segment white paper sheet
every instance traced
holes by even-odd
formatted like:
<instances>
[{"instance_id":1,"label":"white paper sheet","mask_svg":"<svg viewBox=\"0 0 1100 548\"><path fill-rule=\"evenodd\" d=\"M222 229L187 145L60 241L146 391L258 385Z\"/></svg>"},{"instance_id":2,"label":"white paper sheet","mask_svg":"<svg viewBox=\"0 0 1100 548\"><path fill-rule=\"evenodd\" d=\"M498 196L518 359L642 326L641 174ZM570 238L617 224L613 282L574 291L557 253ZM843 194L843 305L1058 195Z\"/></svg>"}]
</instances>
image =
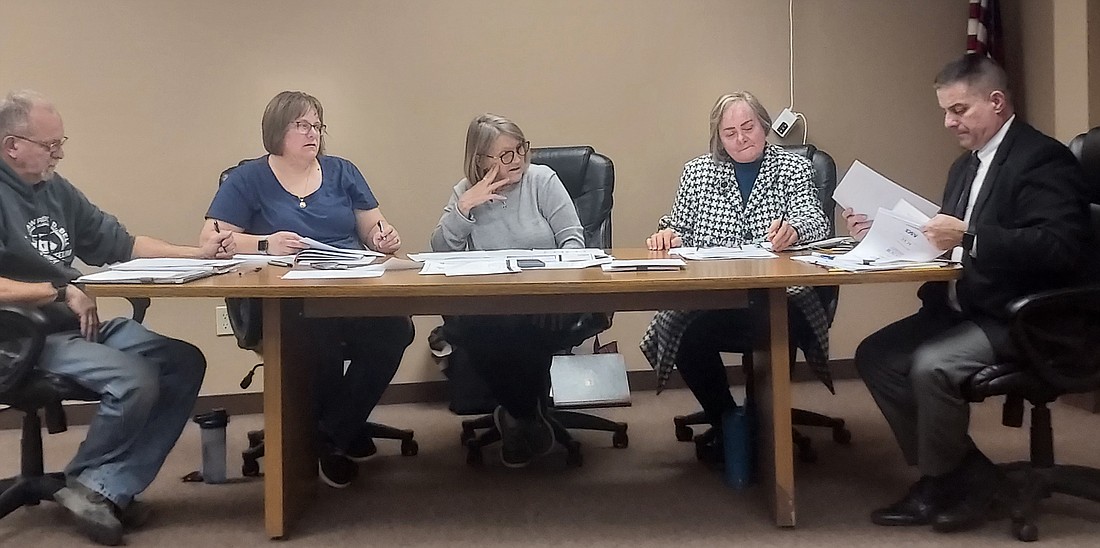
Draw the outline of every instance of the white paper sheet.
<instances>
[{"instance_id":1,"label":"white paper sheet","mask_svg":"<svg viewBox=\"0 0 1100 548\"><path fill-rule=\"evenodd\" d=\"M645 271L660 271L679 270L683 268L687 265L681 258L672 258L668 259L646 259L624 260L615 260L600 267L606 272Z\"/></svg>"},{"instance_id":2,"label":"white paper sheet","mask_svg":"<svg viewBox=\"0 0 1100 548\"><path fill-rule=\"evenodd\" d=\"M178 258L138 258L126 262L110 265L108 269L115 270L146 271L160 271L165 270L169 271L216 270L223 270L241 264L243 260L233 259L200 259Z\"/></svg>"},{"instance_id":3,"label":"white paper sheet","mask_svg":"<svg viewBox=\"0 0 1100 548\"><path fill-rule=\"evenodd\" d=\"M338 270L298 269L289 271L281 277L285 280L320 279L345 279L368 278L379 277L383 275L384 271L380 269L373 269L369 267Z\"/></svg>"},{"instance_id":4,"label":"white paper sheet","mask_svg":"<svg viewBox=\"0 0 1100 548\"><path fill-rule=\"evenodd\" d=\"M929 217L936 215L939 210L938 206L876 172L856 159L832 194L834 200L843 207L852 209L855 213L867 215L869 219L875 219L880 208L892 208L900 201L904 200Z\"/></svg>"},{"instance_id":5,"label":"white paper sheet","mask_svg":"<svg viewBox=\"0 0 1100 548\"><path fill-rule=\"evenodd\" d=\"M477 251L429 252L408 254L409 259L420 262L433 261L466 261L482 259L534 258L549 262L558 262L592 260L609 256L602 250L590 248L586 249L542 249L538 250L516 249Z\"/></svg>"},{"instance_id":6,"label":"white paper sheet","mask_svg":"<svg viewBox=\"0 0 1100 548\"><path fill-rule=\"evenodd\" d=\"M876 220L863 240L851 251L845 254L836 256L836 260L860 263L871 261L879 264L894 261L927 262L941 255L945 252L935 247L922 233L922 223L918 223L887 210L881 208L877 211Z\"/></svg>"},{"instance_id":7,"label":"white paper sheet","mask_svg":"<svg viewBox=\"0 0 1100 548\"><path fill-rule=\"evenodd\" d=\"M74 281L78 283L143 283L178 284L214 275L214 271L210 269L184 270L113 270L109 269L99 272L81 276Z\"/></svg>"},{"instance_id":8,"label":"white paper sheet","mask_svg":"<svg viewBox=\"0 0 1100 548\"><path fill-rule=\"evenodd\" d=\"M766 250L760 245L749 244L744 246L700 248L696 247L680 247L669 250L669 255L676 255L691 260L717 260L740 259L761 259L778 258L776 254Z\"/></svg>"}]
</instances>

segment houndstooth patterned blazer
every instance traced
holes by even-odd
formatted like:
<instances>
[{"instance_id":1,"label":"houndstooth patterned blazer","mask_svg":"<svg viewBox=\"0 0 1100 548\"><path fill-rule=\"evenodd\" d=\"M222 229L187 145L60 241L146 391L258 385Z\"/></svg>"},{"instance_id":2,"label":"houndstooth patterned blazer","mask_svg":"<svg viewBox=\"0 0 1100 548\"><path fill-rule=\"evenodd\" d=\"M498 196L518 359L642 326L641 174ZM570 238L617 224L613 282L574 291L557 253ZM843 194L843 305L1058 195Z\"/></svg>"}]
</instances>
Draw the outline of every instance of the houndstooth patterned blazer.
<instances>
[{"instance_id":1,"label":"houndstooth patterned blazer","mask_svg":"<svg viewBox=\"0 0 1100 548\"><path fill-rule=\"evenodd\" d=\"M715 160L709 153L691 160L685 166L671 213L659 219L658 229L672 228L680 235L684 246L726 246L763 241L772 219L783 218L798 232L800 244L826 238L828 225L812 182L814 171L810 160L769 143L765 148L763 162L747 203L743 202L735 177L733 163L727 160ZM806 318L811 328L810 333L792 333L792 337L805 354L816 376L832 391L833 387L828 367L828 319L817 293L807 287L788 287L789 304ZM658 374L658 390L664 386L674 367L681 338L687 327L702 311L669 310L657 313L642 339L641 350Z\"/></svg>"}]
</instances>

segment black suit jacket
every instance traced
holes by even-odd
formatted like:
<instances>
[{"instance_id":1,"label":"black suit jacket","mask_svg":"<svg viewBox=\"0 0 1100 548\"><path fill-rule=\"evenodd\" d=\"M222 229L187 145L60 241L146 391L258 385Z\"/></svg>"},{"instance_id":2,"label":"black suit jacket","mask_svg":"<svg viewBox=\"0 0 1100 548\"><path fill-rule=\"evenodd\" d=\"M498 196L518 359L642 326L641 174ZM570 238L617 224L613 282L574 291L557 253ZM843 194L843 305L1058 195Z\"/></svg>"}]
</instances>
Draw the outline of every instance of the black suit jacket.
<instances>
[{"instance_id":1,"label":"black suit jacket","mask_svg":"<svg viewBox=\"0 0 1100 548\"><path fill-rule=\"evenodd\" d=\"M1009 128L990 165L972 212L969 228L976 236L976 254L964 253L962 261L964 269L957 290L963 317L980 325L1001 357L1014 354L1009 338L1007 306L1012 300L1034 292L1068 286L1079 281L1088 234L1088 195L1082 170L1076 159L1065 146L1028 125L1017 117ZM950 169L941 212L948 214L962 194L968 153L956 160ZM935 311L948 311L946 282L924 284L919 293L925 306Z\"/></svg>"}]
</instances>

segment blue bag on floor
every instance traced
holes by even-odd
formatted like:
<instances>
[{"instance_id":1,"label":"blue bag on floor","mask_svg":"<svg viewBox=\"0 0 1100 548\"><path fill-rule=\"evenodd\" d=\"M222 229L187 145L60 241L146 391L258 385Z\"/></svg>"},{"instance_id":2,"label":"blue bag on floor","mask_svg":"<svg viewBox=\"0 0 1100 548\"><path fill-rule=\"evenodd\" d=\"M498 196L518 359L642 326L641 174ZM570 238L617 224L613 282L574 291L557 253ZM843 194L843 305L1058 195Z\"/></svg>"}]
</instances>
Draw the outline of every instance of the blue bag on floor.
<instances>
[{"instance_id":1,"label":"blue bag on floor","mask_svg":"<svg viewBox=\"0 0 1100 548\"><path fill-rule=\"evenodd\" d=\"M743 489L754 483L755 465L755 424L753 408L747 401L745 406L739 406L728 411L723 415L722 426L724 457L724 474L726 484L735 489Z\"/></svg>"}]
</instances>

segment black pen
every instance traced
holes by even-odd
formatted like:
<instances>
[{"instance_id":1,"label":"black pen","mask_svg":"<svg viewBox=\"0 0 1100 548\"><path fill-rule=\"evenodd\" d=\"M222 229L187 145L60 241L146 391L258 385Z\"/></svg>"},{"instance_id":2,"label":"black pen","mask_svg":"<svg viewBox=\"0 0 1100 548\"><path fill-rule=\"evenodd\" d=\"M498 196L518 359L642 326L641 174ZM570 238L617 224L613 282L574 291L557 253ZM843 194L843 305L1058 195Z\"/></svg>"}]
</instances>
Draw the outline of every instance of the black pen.
<instances>
[{"instance_id":1,"label":"black pen","mask_svg":"<svg viewBox=\"0 0 1100 548\"><path fill-rule=\"evenodd\" d=\"M216 233L220 233L220 227L216 218L213 222L213 223ZM219 251L223 252L227 252L226 248L221 244L219 244Z\"/></svg>"}]
</instances>

